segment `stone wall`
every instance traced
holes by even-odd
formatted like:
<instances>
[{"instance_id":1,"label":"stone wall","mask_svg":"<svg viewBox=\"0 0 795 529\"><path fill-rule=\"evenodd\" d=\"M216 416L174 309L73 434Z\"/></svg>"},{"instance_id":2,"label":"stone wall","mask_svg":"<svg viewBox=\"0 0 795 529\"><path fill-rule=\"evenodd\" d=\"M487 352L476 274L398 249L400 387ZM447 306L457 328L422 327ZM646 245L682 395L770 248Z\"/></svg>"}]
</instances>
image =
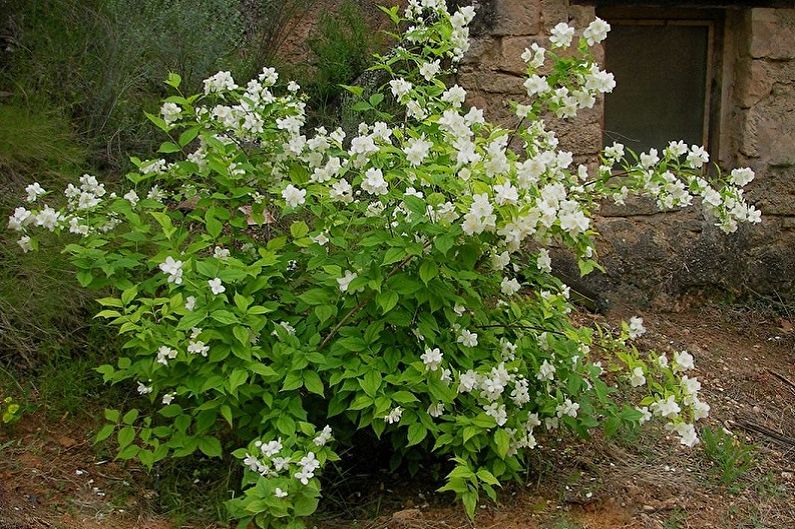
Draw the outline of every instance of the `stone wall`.
<instances>
[{"instance_id":1,"label":"stone wall","mask_svg":"<svg viewBox=\"0 0 795 529\"><path fill-rule=\"evenodd\" d=\"M711 154L722 166L750 165L758 175L748 189L748 199L764 212L762 225L742 226L736 234L725 236L695 209L659 214L651 204L638 200L621 207L604 205L596 222L601 233L598 249L607 274L595 273L581 281L564 253L557 256L558 267L574 286L605 301L631 300L641 302L705 290L766 293L792 296L795 277L795 79L795 9L727 9L725 13L721 78L719 151ZM481 0L473 31L474 40L459 75L459 81L470 93L470 102L486 109L491 118L515 126L516 118L512 116L506 102L523 99L522 76L525 67L518 55L533 41L545 46L550 29L562 20L582 29L596 15L593 7L572 5L566 0ZM601 147L602 102L572 122L550 121L550 126L558 132L562 148L574 151L579 162L591 160Z\"/></svg>"}]
</instances>

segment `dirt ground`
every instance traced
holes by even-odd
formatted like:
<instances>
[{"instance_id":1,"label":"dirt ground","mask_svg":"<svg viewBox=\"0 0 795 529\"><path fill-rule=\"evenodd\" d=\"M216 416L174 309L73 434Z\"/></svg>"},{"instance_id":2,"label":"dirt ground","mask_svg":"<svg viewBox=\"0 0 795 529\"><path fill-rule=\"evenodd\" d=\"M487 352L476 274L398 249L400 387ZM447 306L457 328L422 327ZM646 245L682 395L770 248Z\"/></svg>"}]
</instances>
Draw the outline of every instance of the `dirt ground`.
<instances>
[{"instance_id":1,"label":"dirt ground","mask_svg":"<svg viewBox=\"0 0 795 529\"><path fill-rule=\"evenodd\" d=\"M795 529L795 323L770 311L711 306L698 308L682 307L640 311L649 332L641 339L642 348L669 351L687 349L694 355L704 398L713 408L707 423L714 431L725 427L742 441L756 445L750 470L730 484L720 484L721 465L733 467L734 461L706 453L703 443L693 449L683 449L661 429L647 430L634 439L613 441L596 438L558 448L554 439L548 440L543 459L536 462L525 486L508 486L502 491L499 503L482 503L474 522L469 522L449 496L436 494L428 483L399 483L387 474L361 475L339 491L326 489L328 507L313 520L314 527L342 529L449 529L468 528L491 529L707 529ZM199 519L179 519L157 512L151 477L139 468L115 464L110 455L91 445L91 428L65 419L47 422L24 416L11 435L0 431L0 529L76 528L166 529L180 527L206 528L223 526ZM582 314L577 317L605 324L636 314L617 309L606 316Z\"/></svg>"}]
</instances>

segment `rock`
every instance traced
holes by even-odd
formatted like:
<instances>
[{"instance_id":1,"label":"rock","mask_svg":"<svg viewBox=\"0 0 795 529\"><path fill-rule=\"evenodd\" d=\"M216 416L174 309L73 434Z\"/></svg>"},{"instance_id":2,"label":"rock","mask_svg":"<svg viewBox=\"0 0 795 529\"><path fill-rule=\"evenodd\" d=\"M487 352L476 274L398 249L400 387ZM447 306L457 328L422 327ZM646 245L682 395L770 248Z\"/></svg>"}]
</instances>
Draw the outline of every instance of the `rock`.
<instances>
[{"instance_id":1,"label":"rock","mask_svg":"<svg viewBox=\"0 0 795 529\"><path fill-rule=\"evenodd\" d=\"M394 513L388 523L388 529L408 529L417 526L419 521L424 517L419 509L403 509L405 510L398 511Z\"/></svg>"}]
</instances>

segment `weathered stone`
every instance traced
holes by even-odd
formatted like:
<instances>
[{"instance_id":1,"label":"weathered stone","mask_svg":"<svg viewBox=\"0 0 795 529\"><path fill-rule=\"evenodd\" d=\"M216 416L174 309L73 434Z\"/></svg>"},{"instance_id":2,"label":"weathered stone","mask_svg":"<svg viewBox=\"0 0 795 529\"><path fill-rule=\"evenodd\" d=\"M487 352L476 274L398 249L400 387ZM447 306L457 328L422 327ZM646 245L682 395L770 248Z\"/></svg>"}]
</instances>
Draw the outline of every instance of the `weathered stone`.
<instances>
[{"instance_id":1,"label":"weathered stone","mask_svg":"<svg viewBox=\"0 0 795 529\"><path fill-rule=\"evenodd\" d=\"M540 6L538 2L523 0L490 0L494 5L494 21L490 33L497 36L508 35L531 35L538 34L540 30Z\"/></svg>"},{"instance_id":2,"label":"weathered stone","mask_svg":"<svg viewBox=\"0 0 795 529\"><path fill-rule=\"evenodd\" d=\"M750 52L752 57L778 60L783 59L795 59L795 9L753 9L751 14L752 26L752 34L750 46Z\"/></svg>"},{"instance_id":3,"label":"weathered stone","mask_svg":"<svg viewBox=\"0 0 795 529\"><path fill-rule=\"evenodd\" d=\"M756 104L766 97L770 95L774 82L769 70L764 61L758 60L743 61L738 65L736 94L739 105L745 108L749 108Z\"/></svg>"},{"instance_id":4,"label":"weathered stone","mask_svg":"<svg viewBox=\"0 0 795 529\"><path fill-rule=\"evenodd\" d=\"M542 27L547 32L560 22L568 22L568 0L541 0L541 13Z\"/></svg>"},{"instance_id":5,"label":"weathered stone","mask_svg":"<svg viewBox=\"0 0 795 529\"><path fill-rule=\"evenodd\" d=\"M500 49L500 43L498 39L488 37L474 38L470 42L470 47L466 54L462 60L462 65L477 65L481 68L487 65L494 65L499 61Z\"/></svg>"},{"instance_id":6,"label":"weathered stone","mask_svg":"<svg viewBox=\"0 0 795 529\"><path fill-rule=\"evenodd\" d=\"M508 74L490 71L477 71L475 72L463 72L458 76L460 84L467 89L473 88L487 93L510 94L516 95L524 92L523 84L524 80L520 77Z\"/></svg>"}]
</instances>

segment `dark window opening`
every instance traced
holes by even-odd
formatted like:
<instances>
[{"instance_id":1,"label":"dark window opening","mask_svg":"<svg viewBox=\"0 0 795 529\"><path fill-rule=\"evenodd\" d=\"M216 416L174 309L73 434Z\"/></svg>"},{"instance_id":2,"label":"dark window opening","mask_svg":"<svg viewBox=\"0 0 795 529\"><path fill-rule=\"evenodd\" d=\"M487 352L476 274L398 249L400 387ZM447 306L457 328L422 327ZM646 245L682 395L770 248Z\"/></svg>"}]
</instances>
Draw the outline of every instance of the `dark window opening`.
<instances>
[{"instance_id":1,"label":"dark window opening","mask_svg":"<svg viewBox=\"0 0 795 529\"><path fill-rule=\"evenodd\" d=\"M721 34L720 13L713 10L688 10L684 13L674 10L637 8L630 10L609 9L597 10L598 14L610 22L612 30L605 42L605 68L615 75L617 85L613 92L605 97L603 142L606 147L617 140L636 152L647 151L651 148L663 149L671 140L682 140L689 144L704 145L714 150L718 117L720 55L716 35Z\"/></svg>"}]
</instances>

